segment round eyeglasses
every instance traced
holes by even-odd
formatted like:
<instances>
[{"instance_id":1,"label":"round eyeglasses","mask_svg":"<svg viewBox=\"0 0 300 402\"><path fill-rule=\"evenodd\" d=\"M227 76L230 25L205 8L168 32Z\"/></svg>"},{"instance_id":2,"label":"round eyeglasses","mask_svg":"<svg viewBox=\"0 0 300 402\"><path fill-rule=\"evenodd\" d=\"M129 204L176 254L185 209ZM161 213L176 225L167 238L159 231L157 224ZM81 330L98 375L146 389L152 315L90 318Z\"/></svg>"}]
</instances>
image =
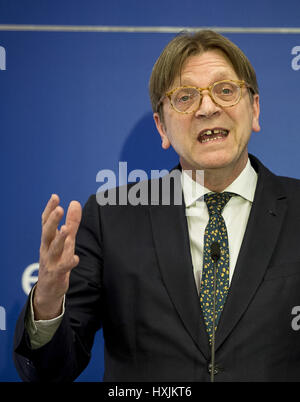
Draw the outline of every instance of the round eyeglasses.
<instances>
[{"instance_id":1,"label":"round eyeglasses","mask_svg":"<svg viewBox=\"0 0 300 402\"><path fill-rule=\"evenodd\" d=\"M201 88L193 86L184 86L178 87L168 92L162 97L158 103L157 108L165 97L168 97L174 110L180 113L187 114L195 112L200 107L203 96L202 92L207 89L210 96L214 103L222 107L230 107L235 105L240 101L242 93L242 89L244 86L252 90L251 86L244 81L236 80L222 80L214 83L210 86L206 88Z\"/></svg>"}]
</instances>

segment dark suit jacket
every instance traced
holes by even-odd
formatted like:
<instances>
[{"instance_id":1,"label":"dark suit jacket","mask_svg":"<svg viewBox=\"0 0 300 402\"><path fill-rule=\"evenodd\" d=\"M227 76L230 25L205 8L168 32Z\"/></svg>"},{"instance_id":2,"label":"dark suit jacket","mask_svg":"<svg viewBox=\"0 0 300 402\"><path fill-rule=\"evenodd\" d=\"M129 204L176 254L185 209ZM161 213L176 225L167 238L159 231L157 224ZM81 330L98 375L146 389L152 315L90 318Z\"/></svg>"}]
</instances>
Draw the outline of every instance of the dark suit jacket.
<instances>
[{"instance_id":1,"label":"dark suit jacket","mask_svg":"<svg viewBox=\"0 0 300 402\"><path fill-rule=\"evenodd\" d=\"M24 325L25 306L16 327L14 360L21 378L28 381L73 381L88 364L95 331L103 327L105 343L105 368L104 381L209 381L210 348L194 279L184 205L116 206L99 207L93 195L85 205L82 221L77 238L77 253L80 257L80 264L72 271L70 287L66 302L66 313L59 328L51 341L40 349L32 351ZM221 316L216 334L216 381L300 381L300 333L292 328L292 308L300 304L300 181L276 176L264 167L258 160L251 156L251 163L258 173L258 182L254 201L225 306Z\"/></svg>"}]
</instances>

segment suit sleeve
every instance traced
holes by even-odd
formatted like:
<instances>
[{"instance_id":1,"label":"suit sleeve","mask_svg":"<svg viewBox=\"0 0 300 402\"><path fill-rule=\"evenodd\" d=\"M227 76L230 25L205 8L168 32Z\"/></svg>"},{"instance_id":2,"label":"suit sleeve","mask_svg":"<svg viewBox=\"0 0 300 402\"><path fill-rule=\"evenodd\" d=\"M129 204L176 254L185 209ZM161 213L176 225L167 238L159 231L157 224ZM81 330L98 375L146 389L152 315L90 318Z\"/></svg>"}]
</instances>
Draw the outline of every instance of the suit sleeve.
<instances>
[{"instance_id":1,"label":"suit sleeve","mask_svg":"<svg viewBox=\"0 0 300 402\"><path fill-rule=\"evenodd\" d=\"M78 266L73 269L70 276L70 286L66 295L65 312L62 321L52 339L45 345L37 349L32 349L25 323L26 316L30 307L29 298L23 309L16 324L14 340L14 362L22 381L68 382L73 381L81 374L89 362L95 334L101 328L102 322L102 247L99 210L95 196L91 196L84 207L81 221L76 240L76 253L80 259Z\"/></svg>"}]
</instances>

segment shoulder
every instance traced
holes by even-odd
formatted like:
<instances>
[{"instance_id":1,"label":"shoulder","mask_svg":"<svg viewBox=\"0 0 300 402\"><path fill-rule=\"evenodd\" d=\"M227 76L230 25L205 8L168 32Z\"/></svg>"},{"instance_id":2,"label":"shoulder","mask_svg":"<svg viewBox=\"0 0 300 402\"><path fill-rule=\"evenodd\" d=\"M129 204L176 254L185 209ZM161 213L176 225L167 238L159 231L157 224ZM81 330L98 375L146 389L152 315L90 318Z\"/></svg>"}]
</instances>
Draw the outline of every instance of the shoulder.
<instances>
[{"instance_id":1,"label":"shoulder","mask_svg":"<svg viewBox=\"0 0 300 402\"><path fill-rule=\"evenodd\" d=\"M278 175L271 171L265 166L262 163L259 159L249 154L251 164L254 169L257 173L259 182L262 182L265 188L266 188L278 195L290 196L293 195L296 197L300 197L300 179Z\"/></svg>"},{"instance_id":2,"label":"shoulder","mask_svg":"<svg viewBox=\"0 0 300 402\"><path fill-rule=\"evenodd\" d=\"M292 194L300 197L300 179L283 176L277 176L277 178L281 185L285 190L287 195L291 195Z\"/></svg>"}]
</instances>

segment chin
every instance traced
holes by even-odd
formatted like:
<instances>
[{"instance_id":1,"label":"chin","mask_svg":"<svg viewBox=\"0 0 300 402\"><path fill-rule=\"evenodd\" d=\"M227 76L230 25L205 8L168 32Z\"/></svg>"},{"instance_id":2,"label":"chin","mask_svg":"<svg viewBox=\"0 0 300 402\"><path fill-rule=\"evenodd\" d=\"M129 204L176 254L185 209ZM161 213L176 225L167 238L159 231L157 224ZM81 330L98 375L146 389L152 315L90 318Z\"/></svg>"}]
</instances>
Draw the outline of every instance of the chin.
<instances>
[{"instance_id":1,"label":"chin","mask_svg":"<svg viewBox=\"0 0 300 402\"><path fill-rule=\"evenodd\" d=\"M197 169L207 170L208 169L219 169L224 168L229 166L233 161L232 155L227 155L223 153L219 154L209 155L207 157L199 159L197 162Z\"/></svg>"},{"instance_id":2,"label":"chin","mask_svg":"<svg viewBox=\"0 0 300 402\"><path fill-rule=\"evenodd\" d=\"M244 152L241 154L229 152L221 152L219 153L217 152L211 155L208 155L204 158L200 158L198 165L202 167L197 169L207 170L212 169L210 170L217 169L224 169L229 168L233 171L243 169L247 162L248 157L248 153Z\"/></svg>"}]
</instances>

